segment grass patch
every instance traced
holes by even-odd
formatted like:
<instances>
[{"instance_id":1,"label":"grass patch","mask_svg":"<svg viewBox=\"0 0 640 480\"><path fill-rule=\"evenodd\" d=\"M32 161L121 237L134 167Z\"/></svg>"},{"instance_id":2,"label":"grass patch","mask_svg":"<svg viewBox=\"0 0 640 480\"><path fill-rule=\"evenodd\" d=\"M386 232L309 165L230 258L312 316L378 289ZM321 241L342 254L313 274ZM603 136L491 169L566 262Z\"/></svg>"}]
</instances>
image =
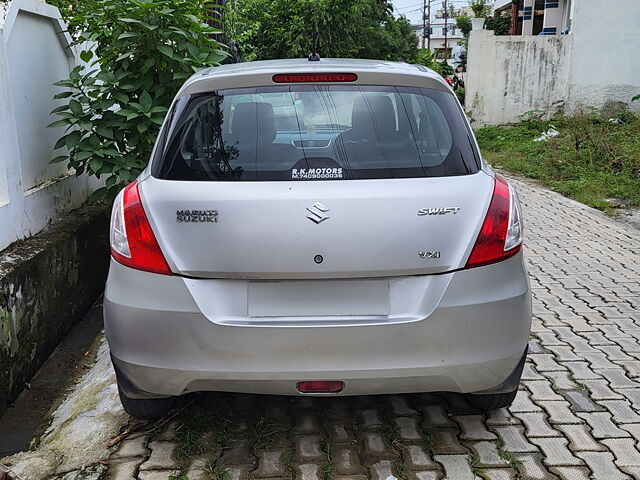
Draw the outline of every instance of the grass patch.
<instances>
[{"instance_id":1,"label":"grass patch","mask_svg":"<svg viewBox=\"0 0 640 480\"><path fill-rule=\"evenodd\" d=\"M385 438L389 445L393 450L398 451L403 445L400 434L400 429L398 425L391 419L385 416L382 422L378 424L371 426L370 429L371 430L378 433Z\"/></svg>"},{"instance_id":2,"label":"grass patch","mask_svg":"<svg viewBox=\"0 0 640 480\"><path fill-rule=\"evenodd\" d=\"M408 474L409 470L409 469L405 462L401 460L395 463L394 468L395 472L398 476L400 478L406 478Z\"/></svg>"},{"instance_id":3,"label":"grass patch","mask_svg":"<svg viewBox=\"0 0 640 480\"><path fill-rule=\"evenodd\" d=\"M177 430L177 444L176 454L180 460L185 460L193 456L210 454L223 448L227 440L232 428L232 421L216 412L211 412L199 406L192 406L183 412L178 419L181 423L180 427Z\"/></svg>"},{"instance_id":4,"label":"grass patch","mask_svg":"<svg viewBox=\"0 0 640 480\"><path fill-rule=\"evenodd\" d=\"M433 457L434 453L435 440L433 436L432 435L428 433L424 433L423 437L424 441L423 450L428 454Z\"/></svg>"},{"instance_id":5,"label":"grass patch","mask_svg":"<svg viewBox=\"0 0 640 480\"><path fill-rule=\"evenodd\" d=\"M245 437L249 440L253 448L257 451L262 451L267 450L273 447L280 434L283 430L283 425L271 419L264 415L245 433Z\"/></svg>"},{"instance_id":6,"label":"grass patch","mask_svg":"<svg viewBox=\"0 0 640 480\"><path fill-rule=\"evenodd\" d=\"M628 111L621 112L618 116L620 123L612 123L601 117L599 113L593 112L545 121L533 118L509 127L490 126L477 130L476 135L485 159L494 167L521 174L538 180L551 189L586 204L611 214L615 211L607 198L619 199L626 207L640 207L640 117ZM534 142L536 138L549 129L553 124L560 134L546 141Z\"/></svg>"},{"instance_id":7,"label":"grass patch","mask_svg":"<svg viewBox=\"0 0 640 480\"><path fill-rule=\"evenodd\" d=\"M228 480L231 478L226 464L220 456L216 458L208 458L200 468L200 470L205 478L209 480Z\"/></svg>"},{"instance_id":8,"label":"grass patch","mask_svg":"<svg viewBox=\"0 0 640 480\"><path fill-rule=\"evenodd\" d=\"M286 478L291 478L291 479L295 478L295 469L296 465L294 457L294 451L291 446L287 446L284 451L283 456L283 462L285 469L287 473Z\"/></svg>"},{"instance_id":9,"label":"grass patch","mask_svg":"<svg viewBox=\"0 0 640 480\"><path fill-rule=\"evenodd\" d=\"M323 480L330 480L334 478L335 472L335 463L332 457L331 450L331 446L330 442L326 440L322 440L321 444L321 448L322 452L326 455L326 459L322 463L320 466L320 478Z\"/></svg>"}]
</instances>

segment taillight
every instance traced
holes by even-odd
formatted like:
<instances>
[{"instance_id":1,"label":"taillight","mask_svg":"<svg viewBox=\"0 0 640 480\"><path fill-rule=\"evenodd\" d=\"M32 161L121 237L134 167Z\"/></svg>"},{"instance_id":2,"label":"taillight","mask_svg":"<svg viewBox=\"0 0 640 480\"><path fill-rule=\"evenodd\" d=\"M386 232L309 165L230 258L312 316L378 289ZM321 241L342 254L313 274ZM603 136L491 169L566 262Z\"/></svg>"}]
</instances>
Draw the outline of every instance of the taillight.
<instances>
[{"instance_id":1,"label":"taillight","mask_svg":"<svg viewBox=\"0 0 640 480\"><path fill-rule=\"evenodd\" d=\"M150 272L168 275L172 274L152 230L142 204L137 181L134 181L118 194L114 203L111 220L110 243L112 256L118 262L129 267Z\"/></svg>"},{"instance_id":2,"label":"taillight","mask_svg":"<svg viewBox=\"0 0 640 480\"><path fill-rule=\"evenodd\" d=\"M504 179L496 176L494 186L493 195L484 221L466 266L467 269L497 262L513 256L520 250L522 245L523 231L520 203L515 191Z\"/></svg>"},{"instance_id":3,"label":"taillight","mask_svg":"<svg viewBox=\"0 0 640 480\"><path fill-rule=\"evenodd\" d=\"M302 74L293 73L291 74L277 74L272 77L273 83L311 83L334 82L353 82L357 81L358 77L355 73L300 73Z\"/></svg>"}]
</instances>

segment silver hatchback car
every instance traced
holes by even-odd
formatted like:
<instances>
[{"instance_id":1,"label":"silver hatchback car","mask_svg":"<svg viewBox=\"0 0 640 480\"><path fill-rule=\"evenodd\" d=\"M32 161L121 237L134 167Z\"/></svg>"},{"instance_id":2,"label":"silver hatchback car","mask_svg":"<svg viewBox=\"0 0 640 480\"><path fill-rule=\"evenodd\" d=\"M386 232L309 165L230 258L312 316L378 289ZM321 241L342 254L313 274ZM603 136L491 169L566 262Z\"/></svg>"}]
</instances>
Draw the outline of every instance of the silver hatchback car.
<instances>
[{"instance_id":1,"label":"silver hatchback car","mask_svg":"<svg viewBox=\"0 0 640 480\"><path fill-rule=\"evenodd\" d=\"M324 59L254 62L212 68L192 76L179 92L161 129L149 167L116 197L111 222L111 262L104 300L105 326L123 404L128 413L141 418L160 417L178 396L199 390L288 395L360 395L438 391L463 392L477 409L493 409L509 405L515 397L524 363L531 320L531 294L522 254L523 226L519 201L513 188L483 163L474 136L456 97L440 76L422 66L378 61Z\"/></svg>"}]
</instances>

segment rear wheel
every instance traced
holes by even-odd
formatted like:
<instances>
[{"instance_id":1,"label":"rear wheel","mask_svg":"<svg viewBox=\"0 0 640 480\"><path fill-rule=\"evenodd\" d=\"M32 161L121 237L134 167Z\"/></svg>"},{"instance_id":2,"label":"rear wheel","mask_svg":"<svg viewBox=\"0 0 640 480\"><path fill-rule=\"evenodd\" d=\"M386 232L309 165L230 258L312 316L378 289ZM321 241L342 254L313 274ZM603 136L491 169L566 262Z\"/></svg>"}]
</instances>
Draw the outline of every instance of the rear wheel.
<instances>
[{"instance_id":1,"label":"rear wheel","mask_svg":"<svg viewBox=\"0 0 640 480\"><path fill-rule=\"evenodd\" d=\"M130 415L139 419L152 420L162 417L171 407L175 401L175 397L171 397L152 399L137 399L126 396L118 384L119 395L122 405L125 411Z\"/></svg>"},{"instance_id":2,"label":"rear wheel","mask_svg":"<svg viewBox=\"0 0 640 480\"><path fill-rule=\"evenodd\" d=\"M475 408L481 410L492 410L509 407L513 402L517 393L517 389L511 392L496 394L470 394L466 395L467 401Z\"/></svg>"}]
</instances>

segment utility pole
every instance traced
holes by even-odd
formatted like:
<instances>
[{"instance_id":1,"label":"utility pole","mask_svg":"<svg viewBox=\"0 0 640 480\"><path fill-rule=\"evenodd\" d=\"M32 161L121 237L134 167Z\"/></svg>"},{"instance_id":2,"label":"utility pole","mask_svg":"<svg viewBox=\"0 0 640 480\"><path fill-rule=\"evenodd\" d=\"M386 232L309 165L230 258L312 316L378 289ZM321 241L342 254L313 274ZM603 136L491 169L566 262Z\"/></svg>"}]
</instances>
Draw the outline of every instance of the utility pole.
<instances>
[{"instance_id":1,"label":"utility pole","mask_svg":"<svg viewBox=\"0 0 640 480\"><path fill-rule=\"evenodd\" d=\"M427 4L427 13L428 27L429 29L427 39L428 45L427 47L430 51L432 29L431 24L431 1L433 0L426 0Z\"/></svg>"},{"instance_id":2,"label":"utility pole","mask_svg":"<svg viewBox=\"0 0 640 480\"><path fill-rule=\"evenodd\" d=\"M423 15L422 44L422 49L426 48L425 47L425 38L427 34L427 29L426 31L427 26L426 21L426 11L428 0L423 0L422 17Z\"/></svg>"},{"instance_id":3,"label":"utility pole","mask_svg":"<svg viewBox=\"0 0 640 480\"><path fill-rule=\"evenodd\" d=\"M443 4L444 26L444 60L446 61L448 57L448 27L447 23L448 15L448 11L447 0L444 0Z\"/></svg>"}]
</instances>

